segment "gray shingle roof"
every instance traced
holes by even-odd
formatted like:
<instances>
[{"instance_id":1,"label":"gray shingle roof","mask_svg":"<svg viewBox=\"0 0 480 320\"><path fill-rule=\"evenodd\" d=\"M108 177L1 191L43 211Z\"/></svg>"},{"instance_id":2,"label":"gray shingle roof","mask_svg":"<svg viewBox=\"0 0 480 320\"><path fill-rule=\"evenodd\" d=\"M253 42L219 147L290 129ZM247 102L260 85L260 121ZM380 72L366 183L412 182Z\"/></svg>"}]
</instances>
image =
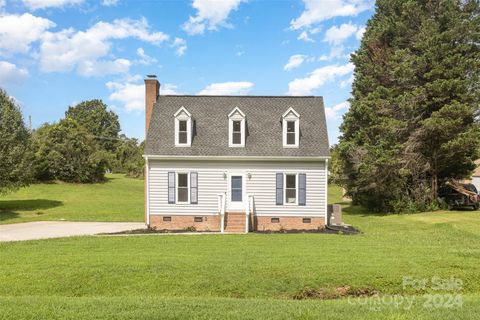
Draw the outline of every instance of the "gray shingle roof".
<instances>
[{"instance_id":1,"label":"gray shingle roof","mask_svg":"<svg viewBox=\"0 0 480 320\"><path fill-rule=\"evenodd\" d=\"M257 96L173 96L160 96L154 106L146 139L145 154L150 155L207 156L269 156L304 157L329 156L329 146L323 101L322 97ZM194 124L194 134L191 147L175 147L174 126L174 114L183 106L191 113ZM300 143L299 148L283 148L281 119L283 114L291 107L300 114ZM246 116L247 135L244 148L233 148L228 146L228 115L237 106Z\"/></svg>"}]
</instances>

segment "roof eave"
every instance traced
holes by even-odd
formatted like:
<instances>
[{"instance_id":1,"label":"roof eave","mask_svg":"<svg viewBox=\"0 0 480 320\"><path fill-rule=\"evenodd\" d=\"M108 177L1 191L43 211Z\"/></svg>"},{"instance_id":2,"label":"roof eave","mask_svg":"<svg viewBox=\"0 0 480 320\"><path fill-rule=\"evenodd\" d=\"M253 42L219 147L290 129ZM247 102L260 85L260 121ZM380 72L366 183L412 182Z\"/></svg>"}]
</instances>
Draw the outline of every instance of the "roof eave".
<instances>
[{"instance_id":1,"label":"roof eave","mask_svg":"<svg viewBox=\"0 0 480 320\"><path fill-rule=\"evenodd\" d=\"M143 159L160 160L199 160L222 161L322 161L327 159L331 159L331 156L195 156L173 155L143 155Z\"/></svg>"}]
</instances>

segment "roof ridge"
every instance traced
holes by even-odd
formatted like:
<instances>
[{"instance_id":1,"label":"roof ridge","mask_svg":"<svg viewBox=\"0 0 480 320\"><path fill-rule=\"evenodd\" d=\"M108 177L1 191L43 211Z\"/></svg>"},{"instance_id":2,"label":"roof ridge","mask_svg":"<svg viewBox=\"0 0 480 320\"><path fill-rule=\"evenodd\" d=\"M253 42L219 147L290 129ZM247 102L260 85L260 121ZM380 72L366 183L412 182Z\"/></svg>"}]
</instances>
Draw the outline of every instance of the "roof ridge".
<instances>
[{"instance_id":1,"label":"roof ridge","mask_svg":"<svg viewBox=\"0 0 480 320\"><path fill-rule=\"evenodd\" d=\"M278 95L180 95L178 94L174 95L168 94L170 95L164 95L160 94L160 97L229 97L236 98L240 97L245 98L323 98L323 96L298 96Z\"/></svg>"}]
</instances>

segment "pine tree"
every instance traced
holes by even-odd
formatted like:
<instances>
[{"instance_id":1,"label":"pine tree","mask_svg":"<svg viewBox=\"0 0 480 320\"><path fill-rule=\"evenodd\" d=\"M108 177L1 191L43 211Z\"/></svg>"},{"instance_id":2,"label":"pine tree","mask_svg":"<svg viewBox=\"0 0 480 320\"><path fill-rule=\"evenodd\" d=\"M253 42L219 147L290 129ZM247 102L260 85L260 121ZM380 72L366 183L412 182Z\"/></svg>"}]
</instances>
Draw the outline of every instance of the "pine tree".
<instances>
[{"instance_id":1,"label":"pine tree","mask_svg":"<svg viewBox=\"0 0 480 320\"><path fill-rule=\"evenodd\" d=\"M345 116L338 148L339 162L344 174L341 181L354 201L379 211L423 210L435 202L438 185L447 179L467 177L474 168L473 162L478 156L480 137L478 123L475 118L479 108L480 40L480 9L477 1L378 0L376 7L376 12L369 22L359 50L352 56L355 72L350 110Z\"/></svg>"}]
</instances>

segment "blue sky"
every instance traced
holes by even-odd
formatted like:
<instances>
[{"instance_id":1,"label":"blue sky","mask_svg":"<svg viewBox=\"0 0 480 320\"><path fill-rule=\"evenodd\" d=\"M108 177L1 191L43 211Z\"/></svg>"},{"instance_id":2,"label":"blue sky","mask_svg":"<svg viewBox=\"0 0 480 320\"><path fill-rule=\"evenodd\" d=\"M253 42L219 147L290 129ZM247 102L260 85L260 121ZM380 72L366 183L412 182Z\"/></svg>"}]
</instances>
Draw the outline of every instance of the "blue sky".
<instances>
[{"instance_id":1,"label":"blue sky","mask_svg":"<svg viewBox=\"0 0 480 320\"><path fill-rule=\"evenodd\" d=\"M31 115L34 128L45 122L59 121L68 106L87 99L100 98L119 115L123 133L143 140L144 130L144 98L143 79L146 74L156 74L162 85L161 94L320 95L324 97L331 145L337 141L338 127L349 106L346 101L350 96L353 66L349 61L349 54L358 47L366 22L373 13L373 3L367 0L294 0L290 1L230 0L161 1L105 0L95 1L79 0L0 0L0 84L21 106L25 118Z\"/></svg>"}]
</instances>

